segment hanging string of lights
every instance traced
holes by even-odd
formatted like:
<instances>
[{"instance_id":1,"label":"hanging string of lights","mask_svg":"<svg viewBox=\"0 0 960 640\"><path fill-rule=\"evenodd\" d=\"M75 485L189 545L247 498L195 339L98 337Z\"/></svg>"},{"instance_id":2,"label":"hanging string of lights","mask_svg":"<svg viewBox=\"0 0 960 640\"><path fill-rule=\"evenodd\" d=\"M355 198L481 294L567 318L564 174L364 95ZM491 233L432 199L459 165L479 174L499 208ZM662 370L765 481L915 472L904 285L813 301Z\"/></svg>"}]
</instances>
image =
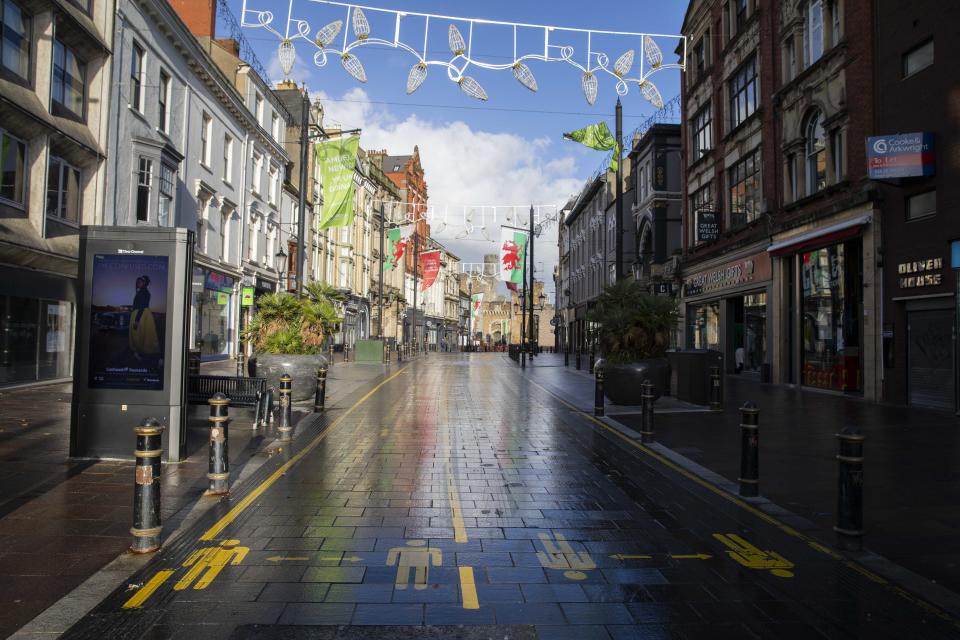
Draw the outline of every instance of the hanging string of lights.
<instances>
[{"instance_id":1,"label":"hanging string of lights","mask_svg":"<svg viewBox=\"0 0 960 640\"><path fill-rule=\"evenodd\" d=\"M683 69L686 56L686 37L677 35L595 30L509 22L393 10L327 0L302 0L345 10L344 18L331 21L314 33L309 20L294 16L294 0L289 0L286 22L282 32L274 25L275 17L272 11L247 8L253 0L243 0L241 26L264 29L279 38L278 57L283 72L288 78L298 57L297 44L311 48L314 65L325 67L329 57L336 56L347 73L360 82L367 82L366 70L355 52L364 45L380 45L409 52L416 60L407 77L406 92L411 95L426 81L430 66L445 68L448 79L457 84L466 95L484 101L489 98L481 83L466 72L472 67L495 71L510 70L519 83L534 93L540 87L527 61L566 62L580 71L581 89L589 105L595 104L599 90L598 73L614 78L616 94L626 96L632 83L636 85L641 95L658 109L664 106L662 96L650 77L657 72L666 69ZM484 61L472 56L475 25L495 26L512 32L513 54L510 62L494 63ZM631 75L637 55L632 47L618 56L611 67L608 53L594 50L594 39L597 35L637 41L642 52L636 76ZM452 57L448 59L431 58L429 46L431 20L447 22L447 43ZM423 46L406 44L401 37L401 24L405 21L417 21L423 28ZM392 38L376 36L366 12L392 19ZM683 52L678 63L665 63L658 40L672 41L681 47ZM531 33L544 44L542 50L518 55L518 36L527 36ZM585 40L585 52L579 52L568 44L555 44L561 34ZM466 38L455 22L466 26Z\"/></svg>"}]
</instances>

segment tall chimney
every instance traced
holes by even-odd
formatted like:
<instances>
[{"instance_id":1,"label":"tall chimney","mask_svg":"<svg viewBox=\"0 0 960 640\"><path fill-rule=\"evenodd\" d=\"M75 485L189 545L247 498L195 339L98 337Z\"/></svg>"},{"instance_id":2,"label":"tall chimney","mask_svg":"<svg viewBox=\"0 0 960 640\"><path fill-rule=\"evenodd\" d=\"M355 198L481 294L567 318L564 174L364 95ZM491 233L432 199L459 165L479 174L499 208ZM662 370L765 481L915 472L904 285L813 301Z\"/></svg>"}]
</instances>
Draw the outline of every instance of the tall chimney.
<instances>
[{"instance_id":1,"label":"tall chimney","mask_svg":"<svg viewBox=\"0 0 960 640\"><path fill-rule=\"evenodd\" d=\"M169 0L170 4L194 35L199 38L211 38L215 35L216 15L216 0Z\"/></svg>"}]
</instances>

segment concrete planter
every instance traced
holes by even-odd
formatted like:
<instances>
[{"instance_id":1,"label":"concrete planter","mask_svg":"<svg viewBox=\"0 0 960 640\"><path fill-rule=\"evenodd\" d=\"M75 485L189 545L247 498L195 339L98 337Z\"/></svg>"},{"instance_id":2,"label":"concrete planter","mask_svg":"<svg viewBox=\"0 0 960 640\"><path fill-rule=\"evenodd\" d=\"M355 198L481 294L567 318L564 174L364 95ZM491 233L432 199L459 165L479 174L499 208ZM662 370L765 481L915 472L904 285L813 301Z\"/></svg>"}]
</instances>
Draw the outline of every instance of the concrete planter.
<instances>
[{"instance_id":1,"label":"concrete planter","mask_svg":"<svg viewBox=\"0 0 960 640\"><path fill-rule=\"evenodd\" d=\"M320 355L257 354L255 364L250 374L267 379L267 385L280 389L280 377L285 373L290 375L292 379L292 402L299 402L312 401L315 396L317 369L327 364L327 357Z\"/></svg>"},{"instance_id":2,"label":"concrete planter","mask_svg":"<svg viewBox=\"0 0 960 640\"><path fill-rule=\"evenodd\" d=\"M654 393L657 398L669 393L671 367L666 358L658 358L617 365L603 362L604 372L604 392L606 396L614 405L639 406L641 402L641 384L649 379L654 385Z\"/></svg>"}]
</instances>

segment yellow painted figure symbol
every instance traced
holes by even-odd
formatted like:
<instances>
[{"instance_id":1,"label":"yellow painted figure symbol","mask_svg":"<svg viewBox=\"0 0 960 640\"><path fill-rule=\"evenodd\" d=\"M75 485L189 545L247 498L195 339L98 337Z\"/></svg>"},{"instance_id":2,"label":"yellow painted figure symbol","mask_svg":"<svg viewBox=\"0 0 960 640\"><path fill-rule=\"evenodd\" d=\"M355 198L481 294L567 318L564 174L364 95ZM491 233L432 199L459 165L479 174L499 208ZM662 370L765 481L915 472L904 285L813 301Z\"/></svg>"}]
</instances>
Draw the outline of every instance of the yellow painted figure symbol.
<instances>
[{"instance_id":1,"label":"yellow painted figure symbol","mask_svg":"<svg viewBox=\"0 0 960 640\"><path fill-rule=\"evenodd\" d=\"M555 539L551 539L550 534L542 533L538 536L544 548L545 552L537 552L537 556L542 566L549 569L565 569L564 576L572 580L584 580L587 576L583 571L595 569L596 565L589 554L585 552L575 552L563 534L556 534Z\"/></svg>"},{"instance_id":2,"label":"yellow painted figure symbol","mask_svg":"<svg viewBox=\"0 0 960 640\"><path fill-rule=\"evenodd\" d=\"M769 571L774 576L785 578L794 577L793 569L795 565L776 552L761 550L734 533L729 534L713 534L713 537L728 548L727 554L732 560L749 569Z\"/></svg>"},{"instance_id":3,"label":"yellow painted figure symbol","mask_svg":"<svg viewBox=\"0 0 960 640\"><path fill-rule=\"evenodd\" d=\"M399 590L406 589L408 585L410 570L415 569L414 588L418 590L426 589L428 582L429 566L442 566L442 550L425 546L427 541L421 540L409 540L406 547L394 547L389 550L386 562L388 566L397 566L397 572L395 580L395 588Z\"/></svg>"},{"instance_id":4,"label":"yellow painted figure symbol","mask_svg":"<svg viewBox=\"0 0 960 640\"><path fill-rule=\"evenodd\" d=\"M184 577L175 584L174 590L185 590L196 580L193 589L202 590L207 588L227 565L239 565L249 552L249 548L239 546L240 540L223 540L219 546L200 549L191 554L183 564L184 567L191 567Z\"/></svg>"}]
</instances>

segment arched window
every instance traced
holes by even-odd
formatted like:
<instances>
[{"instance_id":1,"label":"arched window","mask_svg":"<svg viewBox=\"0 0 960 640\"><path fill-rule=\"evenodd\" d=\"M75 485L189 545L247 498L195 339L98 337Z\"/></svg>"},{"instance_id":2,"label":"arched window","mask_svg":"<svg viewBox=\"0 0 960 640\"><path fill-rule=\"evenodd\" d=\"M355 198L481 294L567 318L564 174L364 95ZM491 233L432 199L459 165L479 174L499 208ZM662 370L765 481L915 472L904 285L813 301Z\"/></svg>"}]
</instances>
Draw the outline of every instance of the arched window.
<instances>
[{"instance_id":1,"label":"arched window","mask_svg":"<svg viewBox=\"0 0 960 640\"><path fill-rule=\"evenodd\" d=\"M816 111L809 116L806 127L806 141L805 150L806 156L807 196L823 189L826 185L827 164L826 155L826 138L823 123L822 112Z\"/></svg>"}]
</instances>

